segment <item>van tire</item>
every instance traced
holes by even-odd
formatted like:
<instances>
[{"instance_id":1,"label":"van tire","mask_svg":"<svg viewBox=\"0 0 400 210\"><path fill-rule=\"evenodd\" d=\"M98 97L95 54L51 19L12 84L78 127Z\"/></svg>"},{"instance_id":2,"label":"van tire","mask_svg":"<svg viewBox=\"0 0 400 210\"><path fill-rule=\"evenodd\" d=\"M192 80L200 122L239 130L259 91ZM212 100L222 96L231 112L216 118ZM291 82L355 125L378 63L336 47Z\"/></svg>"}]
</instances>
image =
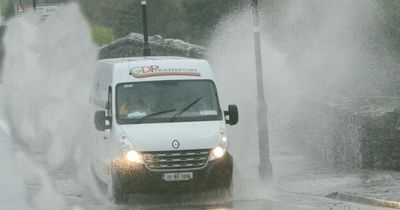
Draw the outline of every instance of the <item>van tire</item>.
<instances>
[{"instance_id":1,"label":"van tire","mask_svg":"<svg viewBox=\"0 0 400 210\"><path fill-rule=\"evenodd\" d=\"M233 172L232 168L230 168L228 169L222 173L221 173L219 177L219 181L217 181L221 184L219 185L220 189L227 190L229 191L231 189L232 185L232 180L233 176L232 172Z\"/></svg>"},{"instance_id":2,"label":"van tire","mask_svg":"<svg viewBox=\"0 0 400 210\"><path fill-rule=\"evenodd\" d=\"M232 185L232 173L227 173L225 178L222 178L221 182L222 186L221 184L222 189L229 190L231 189Z\"/></svg>"},{"instance_id":3,"label":"van tire","mask_svg":"<svg viewBox=\"0 0 400 210\"><path fill-rule=\"evenodd\" d=\"M222 188L218 190L218 194L222 196L222 198L228 198L232 197L233 193L233 190L231 186L227 188Z\"/></svg>"},{"instance_id":4,"label":"van tire","mask_svg":"<svg viewBox=\"0 0 400 210\"><path fill-rule=\"evenodd\" d=\"M112 177L112 193L113 199L115 204L125 204L128 202L129 198L122 185L118 182L118 178L117 175L113 174Z\"/></svg>"}]
</instances>

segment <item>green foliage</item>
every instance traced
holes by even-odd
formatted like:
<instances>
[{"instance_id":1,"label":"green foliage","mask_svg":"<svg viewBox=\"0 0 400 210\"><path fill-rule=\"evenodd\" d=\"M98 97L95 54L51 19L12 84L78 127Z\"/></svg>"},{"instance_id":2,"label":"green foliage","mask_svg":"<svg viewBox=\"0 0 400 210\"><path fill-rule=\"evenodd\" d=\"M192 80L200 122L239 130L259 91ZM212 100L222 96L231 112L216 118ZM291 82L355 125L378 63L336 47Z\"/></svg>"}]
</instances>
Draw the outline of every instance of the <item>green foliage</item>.
<instances>
[{"instance_id":1,"label":"green foliage","mask_svg":"<svg viewBox=\"0 0 400 210\"><path fill-rule=\"evenodd\" d=\"M222 17L228 14L240 6L242 1L240 0L192 0L190 1L183 1L183 6L185 13L185 19L187 23L186 27L186 31L189 38L188 42L195 42L199 41L204 44L204 43L209 37L211 33Z\"/></svg>"},{"instance_id":2,"label":"green foliage","mask_svg":"<svg viewBox=\"0 0 400 210\"><path fill-rule=\"evenodd\" d=\"M396 52L400 55L400 1L398 0L376 0L376 2L380 5L383 12L384 17L384 21L382 24L384 35L386 42L385 47Z\"/></svg>"},{"instance_id":3,"label":"green foliage","mask_svg":"<svg viewBox=\"0 0 400 210\"><path fill-rule=\"evenodd\" d=\"M11 0L0 0L0 4L1 10L0 9L2 16L9 17L13 12L14 14L13 7L13 1Z\"/></svg>"},{"instance_id":4,"label":"green foliage","mask_svg":"<svg viewBox=\"0 0 400 210\"><path fill-rule=\"evenodd\" d=\"M7 8L8 8L9 2L8 0L0 0L0 4L1 14L4 14L5 13Z\"/></svg>"},{"instance_id":5,"label":"green foliage","mask_svg":"<svg viewBox=\"0 0 400 210\"><path fill-rule=\"evenodd\" d=\"M92 36L94 40L99 46L110 43L112 41L115 39L114 33L113 33L112 29L102 26L97 25L93 25L92 28Z\"/></svg>"},{"instance_id":6,"label":"green foliage","mask_svg":"<svg viewBox=\"0 0 400 210\"><path fill-rule=\"evenodd\" d=\"M239 7L244 2L249 2L246 0L148 0L148 18L149 34L154 35L158 34L166 38L176 38L195 43L205 44L209 38L210 34L220 19L234 9ZM113 29L116 37L120 37L125 36L132 32L137 32L142 33L142 13L140 0L120 0L116 1L102 0L81 0L80 2L83 10L92 24L102 25Z\"/></svg>"},{"instance_id":7,"label":"green foliage","mask_svg":"<svg viewBox=\"0 0 400 210\"><path fill-rule=\"evenodd\" d=\"M167 1L163 0L150 0L148 4L148 10L149 32L152 34L159 34L167 38L172 38L185 39L186 37L185 25L187 24L183 9L181 5L182 1L178 0L171 0ZM141 18L140 19L140 27L142 27Z\"/></svg>"}]
</instances>

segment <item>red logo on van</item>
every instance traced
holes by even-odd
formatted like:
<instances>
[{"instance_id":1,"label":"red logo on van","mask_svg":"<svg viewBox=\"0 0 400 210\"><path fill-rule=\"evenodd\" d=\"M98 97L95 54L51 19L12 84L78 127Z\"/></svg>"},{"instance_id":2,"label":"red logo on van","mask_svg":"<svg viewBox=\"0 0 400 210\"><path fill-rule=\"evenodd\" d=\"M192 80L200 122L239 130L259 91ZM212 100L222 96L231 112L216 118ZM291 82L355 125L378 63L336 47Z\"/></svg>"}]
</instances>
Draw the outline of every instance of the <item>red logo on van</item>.
<instances>
[{"instance_id":1,"label":"red logo on van","mask_svg":"<svg viewBox=\"0 0 400 210\"><path fill-rule=\"evenodd\" d=\"M148 66L134 67L130 69L129 74L135 78L142 78L158 76L196 76L198 77L202 75L196 70L198 69L190 68L161 68L157 65L150 65L152 66Z\"/></svg>"}]
</instances>

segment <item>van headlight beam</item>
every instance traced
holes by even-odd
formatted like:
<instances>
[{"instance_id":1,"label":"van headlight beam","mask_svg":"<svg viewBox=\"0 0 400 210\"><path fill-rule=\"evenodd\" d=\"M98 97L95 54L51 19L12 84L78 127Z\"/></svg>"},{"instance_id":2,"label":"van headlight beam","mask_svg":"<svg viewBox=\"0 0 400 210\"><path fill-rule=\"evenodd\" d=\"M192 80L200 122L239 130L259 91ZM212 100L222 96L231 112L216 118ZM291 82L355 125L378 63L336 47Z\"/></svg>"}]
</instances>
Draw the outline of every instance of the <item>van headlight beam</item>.
<instances>
[{"instance_id":1,"label":"van headlight beam","mask_svg":"<svg viewBox=\"0 0 400 210\"><path fill-rule=\"evenodd\" d=\"M143 163L143 159L141 154L135 151L132 144L129 139L127 134L123 132L119 138L119 144L121 151L124 155L124 158L130 162L137 163Z\"/></svg>"},{"instance_id":2,"label":"van headlight beam","mask_svg":"<svg viewBox=\"0 0 400 210\"><path fill-rule=\"evenodd\" d=\"M223 157L225 154L227 150L228 142L228 138L224 131L222 130L221 130L218 142L218 146L213 149L212 150L210 156L210 160L215 160Z\"/></svg>"},{"instance_id":3,"label":"van headlight beam","mask_svg":"<svg viewBox=\"0 0 400 210\"><path fill-rule=\"evenodd\" d=\"M127 160L131 162L139 163L143 163L143 160L141 155L137 152L133 150L131 150L127 152L126 155L125 154Z\"/></svg>"},{"instance_id":4,"label":"van headlight beam","mask_svg":"<svg viewBox=\"0 0 400 210\"><path fill-rule=\"evenodd\" d=\"M211 158L212 160L221 158L222 157L225 155L226 149L223 148L219 146L218 146L212 150L212 158Z\"/></svg>"}]
</instances>

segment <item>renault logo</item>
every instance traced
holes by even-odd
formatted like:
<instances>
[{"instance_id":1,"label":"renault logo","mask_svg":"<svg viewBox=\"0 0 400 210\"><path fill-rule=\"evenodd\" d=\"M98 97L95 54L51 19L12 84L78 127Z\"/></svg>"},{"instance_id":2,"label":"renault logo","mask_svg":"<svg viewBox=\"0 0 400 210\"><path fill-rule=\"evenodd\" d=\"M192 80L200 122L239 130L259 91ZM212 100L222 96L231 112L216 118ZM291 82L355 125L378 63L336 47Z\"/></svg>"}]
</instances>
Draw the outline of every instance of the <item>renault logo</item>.
<instances>
[{"instance_id":1,"label":"renault logo","mask_svg":"<svg viewBox=\"0 0 400 210\"><path fill-rule=\"evenodd\" d=\"M178 149L180 145L179 141L175 140L173 140L172 143L172 145L174 149Z\"/></svg>"}]
</instances>

